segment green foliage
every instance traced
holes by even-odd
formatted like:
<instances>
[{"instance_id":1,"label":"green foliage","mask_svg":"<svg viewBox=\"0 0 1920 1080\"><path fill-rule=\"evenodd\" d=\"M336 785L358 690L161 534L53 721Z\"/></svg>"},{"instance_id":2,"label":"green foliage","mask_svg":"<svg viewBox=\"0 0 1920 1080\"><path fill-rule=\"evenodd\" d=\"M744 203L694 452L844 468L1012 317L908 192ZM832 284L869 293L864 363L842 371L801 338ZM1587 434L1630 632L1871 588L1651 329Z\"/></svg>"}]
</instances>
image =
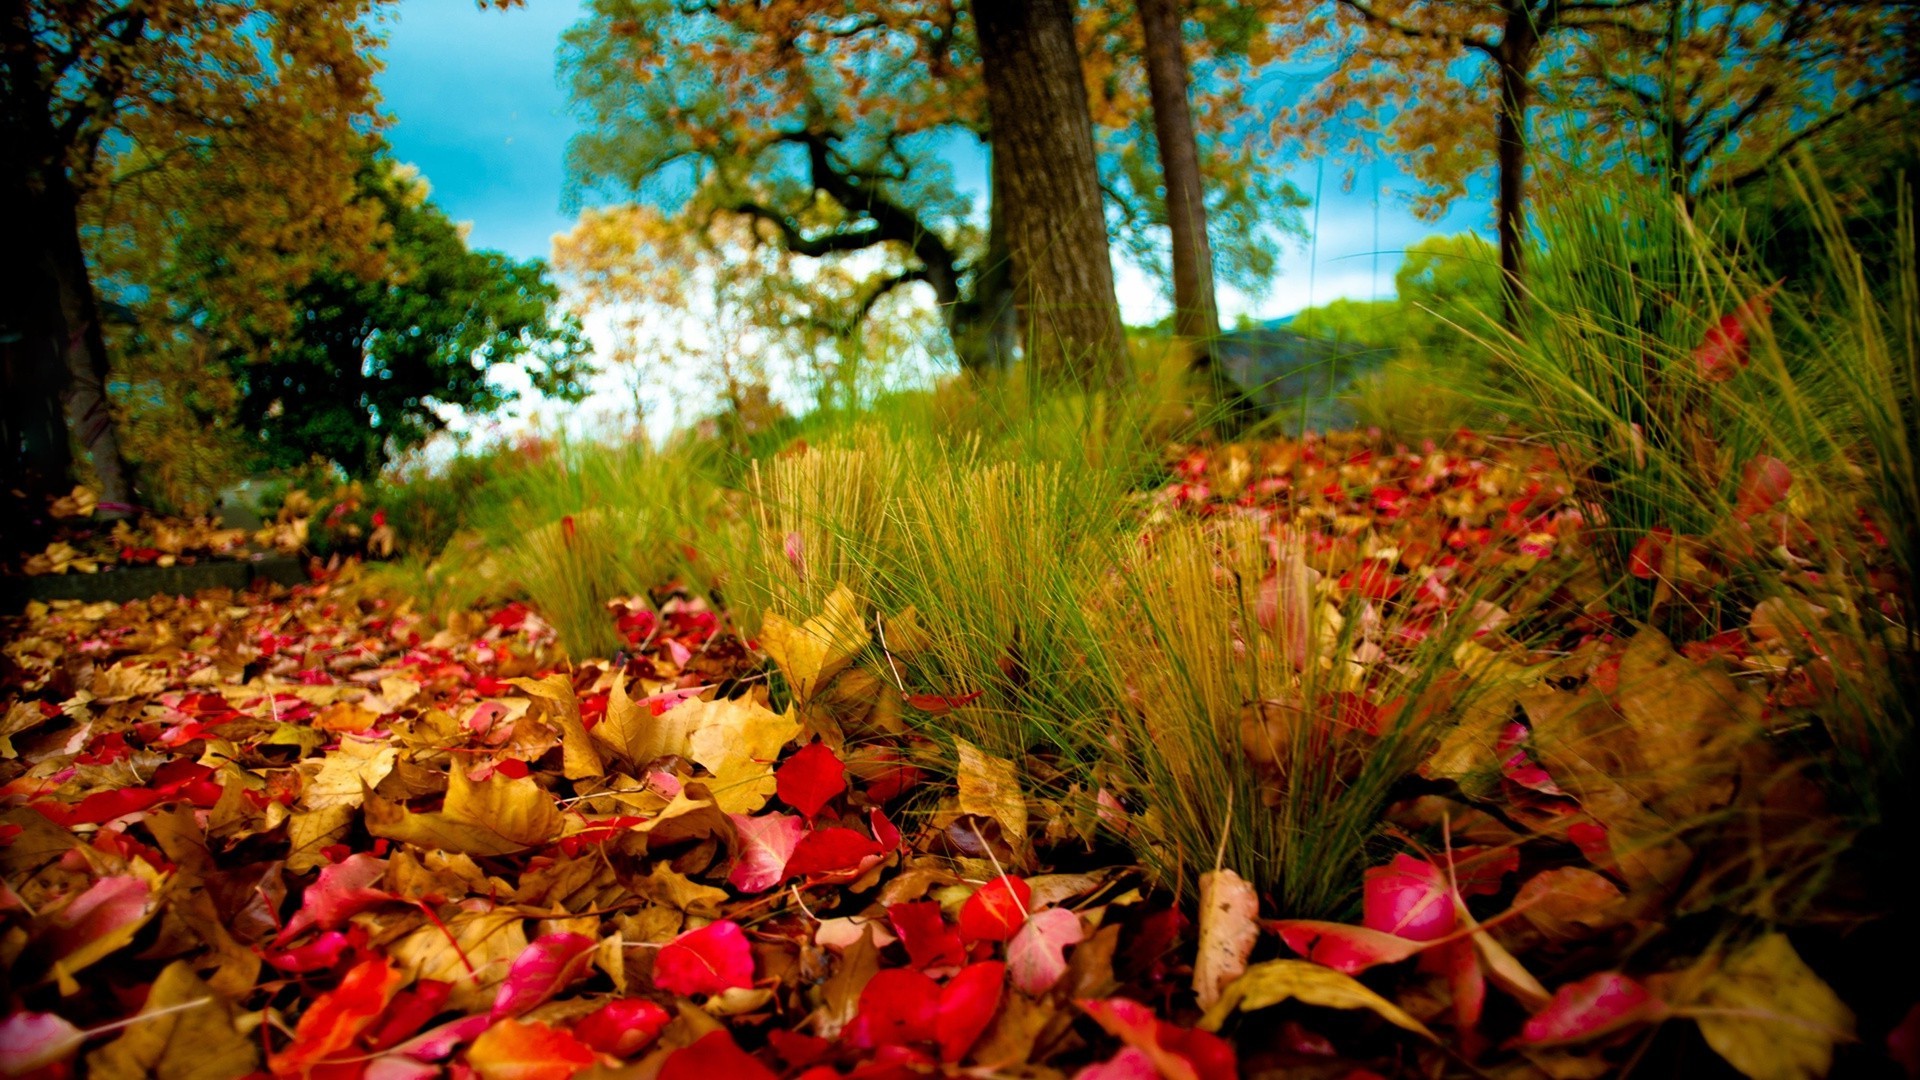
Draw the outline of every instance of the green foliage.
<instances>
[{"instance_id":1,"label":"green foliage","mask_svg":"<svg viewBox=\"0 0 1920 1080\"><path fill-rule=\"evenodd\" d=\"M389 230L386 273L372 277L336 270L322 272L295 294L296 317L292 333L267 344L260 359L238 361L239 415L263 464L284 468L319 454L355 476L371 476L396 452L418 445L444 426L441 408L487 413L514 399L515 394L494 380L498 368L519 366L539 392L568 401L583 398L586 346L576 321L553 312L559 294L539 260L519 262L498 253L469 251L459 226L428 200L424 182L382 156L374 156L358 176L366 197L378 202Z\"/></svg>"}]
</instances>

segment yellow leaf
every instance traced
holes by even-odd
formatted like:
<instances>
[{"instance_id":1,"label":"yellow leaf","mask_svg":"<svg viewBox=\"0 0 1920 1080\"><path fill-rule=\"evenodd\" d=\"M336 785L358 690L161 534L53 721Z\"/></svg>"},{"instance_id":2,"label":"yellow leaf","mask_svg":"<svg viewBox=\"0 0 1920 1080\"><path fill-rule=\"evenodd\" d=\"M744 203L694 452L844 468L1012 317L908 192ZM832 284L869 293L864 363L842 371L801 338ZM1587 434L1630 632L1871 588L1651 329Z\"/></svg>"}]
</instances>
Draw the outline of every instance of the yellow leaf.
<instances>
[{"instance_id":1,"label":"yellow leaf","mask_svg":"<svg viewBox=\"0 0 1920 1080\"><path fill-rule=\"evenodd\" d=\"M162 1080L215 1080L246 1075L258 1068L258 1045L235 1029L232 1006L196 975L188 961L176 961L165 968L152 984L141 1015L156 1014L136 1021L112 1042L87 1055L87 1074L108 1080L154 1077Z\"/></svg>"},{"instance_id":2,"label":"yellow leaf","mask_svg":"<svg viewBox=\"0 0 1920 1080\"><path fill-rule=\"evenodd\" d=\"M398 757L398 748L387 740L346 737L342 739L339 747L325 755L318 763L302 762L299 768L310 775L301 793L302 806L309 810L320 810L337 806L353 807L362 804L363 790L376 787L394 770Z\"/></svg>"},{"instance_id":3,"label":"yellow leaf","mask_svg":"<svg viewBox=\"0 0 1920 1080\"><path fill-rule=\"evenodd\" d=\"M689 756L691 749L688 740L691 733L702 724L712 703L690 698L659 716L629 697L622 678L617 677L610 692L606 715L590 734L604 749L627 760L637 772L650 762L665 756Z\"/></svg>"},{"instance_id":4,"label":"yellow leaf","mask_svg":"<svg viewBox=\"0 0 1920 1080\"><path fill-rule=\"evenodd\" d=\"M1801 960L1784 934L1769 933L1735 953L1707 983L1696 1006L1681 1011L1695 1017L1708 1044L1731 1065L1752 1080L1809 1080L1827 1075L1831 1067L1835 1042L1853 1040L1856 1021L1849 1007Z\"/></svg>"},{"instance_id":5,"label":"yellow leaf","mask_svg":"<svg viewBox=\"0 0 1920 1080\"><path fill-rule=\"evenodd\" d=\"M751 700L745 698L709 703L699 728L692 733L689 741L693 760L712 772L716 780L710 785L716 803L724 812L746 814L761 809L775 790L774 765L782 748L800 732L800 725L788 716L777 714Z\"/></svg>"},{"instance_id":6,"label":"yellow leaf","mask_svg":"<svg viewBox=\"0 0 1920 1080\"><path fill-rule=\"evenodd\" d=\"M505 978L514 959L528 948L523 916L511 909L484 910L485 901L469 900L462 906L468 908L442 920L445 928L427 923L392 945L390 954L412 979L428 979L449 982L453 987L447 1003L451 1009L469 1012L481 1011L491 1007L496 989Z\"/></svg>"},{"instance_id":7,"label":"yellow leaf","mask_svg":"<svg viewBox=\"0 0 1920 1080\"><path fill-rule=\"evenodd\" d=\"M474 783L457 764L449 773L449 786L443 810L433 813L417 813L367 792L365 819L368 831L373 835L422 846L480 856L509 854L554 840L565 834L566 819L547 792L530 776L510 779L497 773L484 782Z\"/></svg>"},{"instance_id":8,"label":"yellow leaf","mask_svg":"<svg viewBox=\"0 0 1920 1080\"><path fill-rule=\"evenodd\" d=\"M1401 1008L1349 976L1305 960L1281 959L1254 965L1226 988L1219 1001L1206 1013L1197 1026L1215 1032L1232 1012L1262 1009L1291 999L1305 1004L1338 1009L1369 1009L1396 1026L1434 1040L1432 1032Z\"/></svg>"},{"instance_id":9,"label":"yellow leaf","mask_svg":"<svg viewBox=\"0 0 1920 1080\"><path fill-rule=\"evenodd\" d=\"M959 761L957 786L959 807L962 813L983 816L999 822L1005 839L1012 846L1024 865L1029 864L1028 811L1025 797L1019 786L1017 771L1011 761L989 755L964 739L955 738Z\"/></svg>"},{"instance_id":10,"label":"yellow leaf","mask_svg":"<svg viewBox=\"0 0 1920 1080\"><path fill-rule=\"evenodd\" d=\"M797 626L776 612L766 614L759 639L761 647L774 661L790 685L795 701L803 703L811 699L818 687L848 665L870 639L861 606L850 589L842 583L829 595L820 614Z\"/></svg>"},{"instance_id":11,"label":"yellow leaf","mask_svg":"<svg viewBox=\"0 0 1920 1080\"><path fill-rule=\"evenodd\" d=\"M559 729L563 754L563 774L569 781L604 775L604 763L581 719L578 700L566 675L557 673L540 680L517 678L508 681L542 702L551 721Z\"/></svg>"},{"instance_id":12,"label":"yellow leaf","mask_svg":"<svg viewBox=\"0 0 1920 1080\"><path fill-rule=\"evenodd\" d=\"M378 721L379 715L350 702L336 702L313 717L312 725L319 729L339 733L364 733Z\"/></svg>"}]
</instances>

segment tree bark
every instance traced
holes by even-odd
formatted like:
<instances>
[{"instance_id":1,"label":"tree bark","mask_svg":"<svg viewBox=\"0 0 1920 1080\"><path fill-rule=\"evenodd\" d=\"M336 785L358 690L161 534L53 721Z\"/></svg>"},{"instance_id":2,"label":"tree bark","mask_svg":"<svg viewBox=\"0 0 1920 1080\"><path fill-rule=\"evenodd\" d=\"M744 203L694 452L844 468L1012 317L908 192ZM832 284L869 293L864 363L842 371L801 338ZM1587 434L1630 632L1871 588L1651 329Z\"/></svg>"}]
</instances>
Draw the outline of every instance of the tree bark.
<instances>
[{"instance_id":1,"label":"tree bark","mask_svg":"<svg viewBox=\"0 0 1920 1080\"><path fill-rule=\"evenodd\" d=\"M1502 323L1509 330L1519 329L1523 305L1525 217L1526 124L1532 89L1528 76L1539 40L1535 17L1525 0L1509 0L1504 31L1495 56L1498 77L1497 124L1497 232L1502 275Z\"/></svg>"},{"instance_id":2,"label":"tree bark","mask_svg":"<svg viewBox=\"0 0 1920 1080\"><path fill-rule=\"evenodd\" d=\"M0 284L0 345L6 352L5 450L18 472L39 487L56 491L70 472L69 435L85 448L94 466L103 504L129 505L130 489L105 391L108 363L94 292L79 233L78 196L66 172L66 154L55 128L51 99L25 4L13 2L0 6L0 66L5 67L0 112L0 196L6 203L7 234L12 246ZM48 414L65 417L65 432L56 435L48 429Z\"/></svg>"},{"instance_id":3,"label":"tree bark","mask_svg":"<svg viewBox=\"0 0 1920 1080\"><path fill-rule=\"evenodd\" d=\"M1165 205L1171 237L1175 334L1202 341L1217 336L1219 325L1198 148L1189 99L1189 76L1184 50L1181 0L1139 0L1149 91L1165 188Z\"/></svg>"},{"instance_id":4,"label":"tree bark","mask_svg":"<svg viewBox=\"0 0 1920 1080\"><path fill-rule=\"evenodd\" d=\"M1043 386L1119 387L1126 371L1125 342L1115 291L1091 129L1091 118L1073 29L1071 0L979 0L973 7L987 93L996 176L1003 179L1014 293L1033 377Z\"/></svg>"}]
</instances>

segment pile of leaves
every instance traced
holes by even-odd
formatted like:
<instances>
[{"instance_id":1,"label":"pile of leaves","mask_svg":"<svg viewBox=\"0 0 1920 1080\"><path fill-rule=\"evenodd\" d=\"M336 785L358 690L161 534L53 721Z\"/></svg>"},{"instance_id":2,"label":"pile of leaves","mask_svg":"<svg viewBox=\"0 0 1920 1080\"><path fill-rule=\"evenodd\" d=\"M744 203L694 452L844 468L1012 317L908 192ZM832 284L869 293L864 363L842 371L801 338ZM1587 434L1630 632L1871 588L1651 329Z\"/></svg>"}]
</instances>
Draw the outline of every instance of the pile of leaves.
<instances>
[{"instance_id":1,"label":"pile of leaves","mask_svg":"<svg viewBox=\"0 0 1920 1080\"><path fill-rule=\"evenodd\" d=\"M1761 618L1700 650L1575 602L1555 633L1487 639L1454 658L1476 701L1390 807L1379 863L1356 882L1353 919L1315 922L1273 910L1228 866L1202 877L1196 921L1110 844L1128 815L1106 798L1075 814L1031 795L1027 769L956 738L844 735L845 694L878 639L887 665L912 663L911 615L878 616L844 589L803 622L770 617L751 641L699 598L679 594L614 607L629 647L611 661L563 665L551 629L522 604L457 614L441 627L360 588L349 573L280 593L35 606L9 630L0 736L0 963L8 973L0 1066L7 1075L377 1077L890 1077L1013 1073L1091 1080L1470 1073L1581 1078L1628 1068L1659 1041L1680 1061L1698 1044L1752 1078L1821 1075L1862 1028L1786 930L1805 924L1843 832L1789 747L1813 706L1781 698L1795 667L1744 661L1804 649ZM1307 531L1330 585L1388 604L1447 586L1435 569L1486 550L1505 563L1568 557L1578 529L1548 461L1490 451L1407 454L1312 442L1186 453L1147 515L1259 513ZM1920 1021L1910 1012L1857 1053L1911 1061ZM968 698L903 694L893 704L933 723Z\"/></svg>"}]
</instances>

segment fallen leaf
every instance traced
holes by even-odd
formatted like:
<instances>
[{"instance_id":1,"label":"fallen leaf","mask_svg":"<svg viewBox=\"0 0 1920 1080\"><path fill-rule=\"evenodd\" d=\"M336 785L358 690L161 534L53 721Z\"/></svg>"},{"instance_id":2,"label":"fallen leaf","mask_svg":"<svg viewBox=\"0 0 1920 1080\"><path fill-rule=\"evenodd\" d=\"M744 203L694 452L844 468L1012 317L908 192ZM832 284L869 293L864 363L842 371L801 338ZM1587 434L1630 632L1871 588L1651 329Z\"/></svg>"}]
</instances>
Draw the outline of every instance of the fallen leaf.
<instances>
[{"instance_id":1,"label":"fallen leaf","mask_svg":"<svg viewBox=\"0 0 1920 1080\"><path fill-rule=\"evenodd\" d=\"M1695 1018L1707 1043L1731 1065L1752 1080L1809 1080L1826 1076L1832 1067L1835 1043L1854 1039L1854 1014L1799 956L1785 935L1775 932L1760 937L1731 955L1706 984L1699 999L1682 1012Z\"/></svg>"},{"instance_id":2,"label":"fallen leaf","mask_svg":"<svg viewBox=\"0 0 1920 1080\"><path fill-rule=\"evenodd\" d=\"M1006 977L1006 965L1000 962L988 961L970 965L958 973L941 989L936 1010L935 1030L942 1062L959 1063L992 1021L999 1007Z\"/></svg>"},{"instance_id":3,"label":"fallen leaf","mask_svg":"<svg viewBox=\"0 0 1920 1080\"><path fill-rule=\"evenodd\" d=\"M730 920L721 920L681 935L661 949L655 960L653 978L655 985L668 992L685 995L720 993L731 988L752 986L754 965L751 948L740 926Z\"/></svg>"},{"instance_id":4,"label":"fallen leaf","mask_svg":"<svg viewBox=\"0 0 1920 1080\"><path fill-rule=\"evenodd\" d=\"M751 813L760 809L778 788L773 766L782 748L801 732L799 723L746 698L712 703L689 738L690 756L716 777L710 786L717 806L726 813Z\"/></svg>"},{"instance_id":5,"label":"fallen leaf","mask_svg":"<svg viewBox=\"0 0 1920 1080\"><path fill-rule=\"evenodd\" d=\"M604 763L581 718L579 702L566 675L554 674L542 679L518 678L507 681L540 701L553 725L559 729L563 758L563 777L572 780L603 776L605 771Z\"/></svg>"},{"instance_id":6,"label":"fallen leaf","mask_svg":"<svg viewBox=\"0 0 1920 1080\"><path fill-rule=\"evenodd\" d=\"M545 935L537 939L513 961L496 995L490 1014L493 1019L521 1014L545 1002L583 974L591 961L598 942L582 934L564 932Z\"/></svg>"},{"instance_id":7,"label":"fallen leaf","mask_svg":"<svg viewBox=\"0 0 1920 1080\"><path fill-rule=\"evenodd\" d=\"M1667 1008L1641 984L1619 972L1601 972L1558 989L1547 1006L1532 1016L1523 1026L1518 1042L1535 1046L1546 1046L1589 1040L1634 1024L1657 1021L1666 1015Z\"/></svg>"},{"instance_id":8,"label":"fallen leaf","mask_svg":"<svg viewBox=\"0 0 1920 1080\"><path fill-rule=\"evenodd\" d=\"M1425 948L1426 944L1364 927L1314 920L1281 920L1268 923L1290 948L1308 960L1345 974L1355 974L1381 964L1396 963L1414 956Z\"/></svg>"},{"instance_id":9,"label":"fallen leaf","mask_svg":"<svg viewBox=\"0 0 1920 1080\"><path fill-rule=\"evenodd\" d=\"M967 740L955 738L959 760L957 780L959 810L964 814L978 815L998 822L1006 839L1013 847L1021 869L1032 867L1032 852L1028 834L1028 813L1026 800L1018 781L1018 772L1011 761L986 754Z\"/></svg>"},{"instance_id":10,"label":"fallen leaf","mask_svg":"<svg viewBox=\"0 0 1920 1080\"><path fill-rule=\"evenodd\" d=\"M1253 965L1237 980L1228 986L1217 1003L1207 1011L1198 1026L1207 1031L1217 1030L1231 1012L1257 1010L1292 999L1314 1006L1341 1009L1368 1009L1397 1026L1437 1042L1432 1032L1405 1011L1351 977L1309 961L1281 959Z\"/></svg>"},{"instance_id":11,"label":"fallen leaf","mask_svg":"<svg viewBox=\"0 0 1920 1080\"><path fill-rule=\"evenodd\" d=\"M1064 949L1084 939L1085 934L1079 916L1066 908L1051 908L1030 916L1012 938L1007 947L1007 963L1013 984L1028 995L1040 995L1051 989L1067 971Z\"/></svg>"},{"instance_id":12,"label":"fallen leaf","mask_svg":"<svg viewBox=\"0 0 1920 1080\"><path fill-rule=\"evenodd\" d=\"M824 743L814 742L800 749L778 768L775 775L777 793L782 800L799 811L810 821L817 816L826 803L847 790L846 769L840 758Z\"/></svg>"},{"instance_id":13,"label":"fallen leaf","mask_svg":"<svg viewBox=\"0 0 1920 1080\"><path fill-rule=\"evenodd\" d=\"M196 974L187 961L175 961L162 971L150 988L142 1013L156 1014L136 1021L114 1040L87 1056L88 1076L132 1080L152 1076L161 1080L196 1080L243 1076L258 1068L260 1046L236 1029L234 1007Z\"/></svg>"},{"instance_id":14,"label":"fallen leaf","mask_svg":"<svg viewBox=\"0 0 1920 1080\"><path fill-rule=\"evenodd\" d=\"M764 619L758 640L761 647L780 669L796 701L803 704L810 700L824 683L845 668L870 640L861 605L848 587L840 583L828 597L820 613L797 626L784 617L770 611Z\"/></svg>"},{"instance_id":15,"label":"fallen leaf","mask_svg":"<svg viewBox=\"0 0 1920 1080\"><path fill-rule=\"evenodd\" d=\"M300 1017L290 1043L270 1058L268 1066L276 1077L309 1077L330 1058L348 1054L356 1041L384 1011L406 977L381 957L365 960L348 971L334 990L319 995Z\"/></svg>"},{"instance_id":16,"label":"fallen leaf","mask_svg":"<svg viewBox=\"0 0 1920 1080\"><path fill-rule=\"evenodd\" d=\"M405 806L368 794L364 818L370 834L431 849L435 848L477 856L505 855L560 839L567 822L546 790L531 775L512 779L498 773L480 783L467 779L466 770L457 767L450 770L448 792L441 812L411 813Z\"/></svg>"},{"instance_id":17,"label":"fallen leaf","mask_svg":"<svg viewBox=\"0 0 1920 1080\"><path fill-rule=\"evenodd\" d=\"M787 864L805 831L805 824L798 815L767 813L758 815L730 815L740 842L739 854L727 882L740 892L748 894L763 892L777 885L784 878Z\"/></svg>"},{"instance_id":18,"label":"fallen leaf","mask_svg":"<svg viewBox=\"0 0 1920 1080\"><path fill-rule=\"evenodd\" d=\"M1076 1003L1105 1030L1148 1059L1159 1075L1170 1080L1234 1080L1238 1075L1237 1061L1232 1046L1206 1030L1185 1029L1159 1019L1146 1005L1130 999L1114 997L1101 1000L1082 1000Z\"/></svg>"},{"instance_id":19,"label":"fallen leaf","mask_svg":"<svg viewBox=\"0 0 1920 1080\"><path fill-rule=\"evenodd\" d=\"M1258 897L1253 887L1233 871L1225 868L1203 874L1200 881L1199 904L1199 942L1192 983L1202 1010L1211 1008L1218 1000L1224 987L1244 973L1258 936Z\"/></svg>"},{"instance_id":20,"label":"fallen leaf","mask_svg":"<svg viewBox=\"0 0 1920 1080\"><path fill-rule=\"evenodd\" d=\"M509 1018L500 1020L481 1033L467 1053L466 1060L480 1080L566 1080L596 1060L595 1052L568 1031L556 1030L540 1022L527 1022Z\"/></svg>"}]
</instances>

